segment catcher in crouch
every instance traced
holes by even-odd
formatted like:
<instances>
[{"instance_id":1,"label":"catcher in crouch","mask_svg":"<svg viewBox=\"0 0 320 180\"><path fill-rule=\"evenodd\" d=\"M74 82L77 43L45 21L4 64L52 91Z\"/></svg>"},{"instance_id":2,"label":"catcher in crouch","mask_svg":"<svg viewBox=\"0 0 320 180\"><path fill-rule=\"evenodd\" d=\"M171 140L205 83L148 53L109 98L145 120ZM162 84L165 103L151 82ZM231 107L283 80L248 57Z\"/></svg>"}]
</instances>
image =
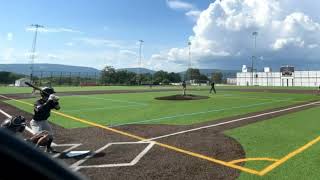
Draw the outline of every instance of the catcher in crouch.
<instances>
[{"instance_id":1,"label":"catcher in crouch","mask_svg":"<svg viewBox=\"0 0 320 180\"><path fill-rule=\"evenodd\" d=\"M33 118L30 122L31 130L32 128L33 133L38 134L44 131L48 133L48 142L46 146L46 150L45 151L50 153L54 153L56 152L51 146L51 145L53 141L53 131L48 121L49 116L50 118L50 113L52 109L60 110L59 99L59 97L54 95L55 92L53 88L49 87L45 87L40 91L41 97L41 99L37 100L34 105L34 113Z\"/></svg>"},{"instance_id":2,"label":"catcher in crouch","mask_svg":"<svg viewBox=\"0 0 320 180\"><path fill-rule=\"evenodd\" d=\"M19 116L15 117L11 117L7 119L1 124L1 128L5 129L13 133L14 134L23 133L26 127L26 119L22 116ZM31 138L25 140L32 143L36 145L36 147L41 146L45 146L48 144L49 140L49 134L47 131L43 131L39 133L32 136Z\"/></svg>"}]
</instances>

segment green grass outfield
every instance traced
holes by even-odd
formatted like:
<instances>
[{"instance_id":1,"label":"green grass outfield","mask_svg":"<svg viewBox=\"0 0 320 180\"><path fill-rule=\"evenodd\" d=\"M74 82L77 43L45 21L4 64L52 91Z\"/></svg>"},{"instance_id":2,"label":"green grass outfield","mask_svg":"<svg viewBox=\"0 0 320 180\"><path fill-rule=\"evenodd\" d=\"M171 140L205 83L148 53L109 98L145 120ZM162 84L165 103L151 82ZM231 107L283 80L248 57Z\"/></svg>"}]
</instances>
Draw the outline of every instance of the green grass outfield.
<instances>
[{"instance_id":1,"label":"green grass outfield","mask_svg":"<svg viewBox=\"0 0 320 180\"><path fill-rule=\"evenodd\" d=\"M83 91L90 91L109 90L143 90L148 89L149 91L150 87L148 86L86 86L82 87L78 86L60 86L62 87L56 86L58 87L54 87L55 91L60 92L64 92ZM32 88L28 87L14 87L4 86L0 86L0 94L6 94L25 93L30 93L32 92ZM166 89L171 88L178 88L175 86L157 86L153 88L159 89L164 88Z\"/></svg>"},{"instance_id":2,"label":"green grass outfield","mask_svg":"<svg viewBox=\"0 0 320 180\"><path fill-rule=\"evenodd\" d=\"M246 153L246 157L266 157L279 159L314 139L320 135L320 107L317 107L303 111L286 115L269 120L260 122L226 132L226 134L238 140L244 148ZM259 177L255 175L251 175L246 173L242 173L239 179L247 180L248 179L313 179L319 179L320 175L320 143L317 143L301 153L295 156L277 168L274 169L263 177ZM263 166L270 165L270 163L252 162L248 162L245 167L261 170Z\"/></svg>"},{"instance_id":3,"label":"green grass outfield","mask_svg":"<svg viewBox=\"0 0 320 180\"><path fill-rule=\"evenodd\" d=\"M296 103L303 101L317 99L318 96L303 94L287 94L246 92L228 91L220 91L215 95L210 95L209 99L189 101L168 101L154 100L155 97L171 95L181 93L180 90L176 92L156 92L125 94L112 94L92 95L70 96L62 96L60 102L62 107L61 112L80 118L86 119L104 125L114 126L126 124L160 124L183 125L193 124L222 118L284 106ZM51 119L51 121L67 128L75 128L88 126L54 114ZM32 107L13 101L7 102L27 111L32 113ZM208 91L194 91L190 93L201 95L208 95ZM33 103L36 99L26 99L27 102Z\"/></svg>"},{"instance_id":4,"label":"green grass outfield","mask_svg":"<svg viewBox=\"0 0 320 180\"><path fill-rule=\"evenodd\" d=\"M86 87L74 86L69 86L61 87L57 86L59 87L54 87L57 92L80 91L87 91L108 90L150 90L149 86L90 86ZM217 85L216 89L253 89L267 89L265 88L272 89L286 89L315 90L318 88L314 87L276 87L252 86L246 87L248 86L235 86ZM0 86L0 94L5 94L26 93L31 93L32 91L33 90L29 87L16 87ZM174 89L181 88L180 86L154 86L153 89L168 89L172 88ZM208 89L211 87L207 86L188 86L188 89Z\"/></svg>"}]
</instances>

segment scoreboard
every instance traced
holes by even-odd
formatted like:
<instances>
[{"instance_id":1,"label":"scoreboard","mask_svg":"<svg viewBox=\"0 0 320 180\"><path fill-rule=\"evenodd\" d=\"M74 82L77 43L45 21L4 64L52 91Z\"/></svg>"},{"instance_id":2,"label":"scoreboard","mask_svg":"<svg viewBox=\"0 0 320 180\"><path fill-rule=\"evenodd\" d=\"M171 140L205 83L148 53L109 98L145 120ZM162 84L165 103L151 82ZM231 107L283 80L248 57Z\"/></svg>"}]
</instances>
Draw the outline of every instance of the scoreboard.
<instances>
[{"instance_id":1,"label":"scoreboard","mask_svg":"<svg viewBox=\"0 0 320 180\"><path fill-rule=\"evenodd\" d=\"M282 76L291 77L293 75L294 71L294 67L292 66L284 66L280 68L280 73L281 71Z\"/></svg>"}]
</instances>

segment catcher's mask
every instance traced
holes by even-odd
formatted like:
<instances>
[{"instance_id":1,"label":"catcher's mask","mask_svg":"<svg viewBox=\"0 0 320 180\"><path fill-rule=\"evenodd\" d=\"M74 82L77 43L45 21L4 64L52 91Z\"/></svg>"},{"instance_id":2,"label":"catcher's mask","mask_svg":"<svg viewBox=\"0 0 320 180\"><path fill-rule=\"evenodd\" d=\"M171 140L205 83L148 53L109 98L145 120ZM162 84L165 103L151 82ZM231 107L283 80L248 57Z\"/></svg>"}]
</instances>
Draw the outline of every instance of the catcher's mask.
<instances>
[{"instance_id":1,"label":"catcher's mask","mask_svg":"<svg viewBox=\"0 0 320 180\"><path fill-rule=\"evenodd\" d=\"M40 93L43 98L48 98L50 95L55 93L54 89L50 87L46 87L42 88L42 91Z\"/></svg>"},{"instance_id":2,"label":"catcher's mask","mask_svg":"<svg viewBox=\"0 0 320 180\"><path fill-rule=\"evenodd\" d=\"M15 133L20 132L20 133L24 131L26 127L26 119L22 116L16 116L18 117L13 117L9 118L2 123L1 126L3 128L5 128Z\"/></svg>"}]
</instances>

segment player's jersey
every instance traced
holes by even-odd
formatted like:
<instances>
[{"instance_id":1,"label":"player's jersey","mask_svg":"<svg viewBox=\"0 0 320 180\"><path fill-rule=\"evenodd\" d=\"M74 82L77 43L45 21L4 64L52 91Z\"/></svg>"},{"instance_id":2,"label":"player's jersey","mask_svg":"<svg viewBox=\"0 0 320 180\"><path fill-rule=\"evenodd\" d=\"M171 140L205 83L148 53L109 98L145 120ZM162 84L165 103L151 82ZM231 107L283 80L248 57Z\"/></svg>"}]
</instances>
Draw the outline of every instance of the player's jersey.
<instances>
[{"instance_id":1,"label":"player's jersey","mask_svg":"<svg viewBox=\"0 0 320 180\"><path fill-rule=\"evenodd\" d=\"M60 103L52 101L47 101L43 99L41 99L37 101L36 102L34 105L34 114L33 118L35 121L39 121L46 120L50 117L50 113L51 109L54 109Z\"/></svg>"}]
</instances>

